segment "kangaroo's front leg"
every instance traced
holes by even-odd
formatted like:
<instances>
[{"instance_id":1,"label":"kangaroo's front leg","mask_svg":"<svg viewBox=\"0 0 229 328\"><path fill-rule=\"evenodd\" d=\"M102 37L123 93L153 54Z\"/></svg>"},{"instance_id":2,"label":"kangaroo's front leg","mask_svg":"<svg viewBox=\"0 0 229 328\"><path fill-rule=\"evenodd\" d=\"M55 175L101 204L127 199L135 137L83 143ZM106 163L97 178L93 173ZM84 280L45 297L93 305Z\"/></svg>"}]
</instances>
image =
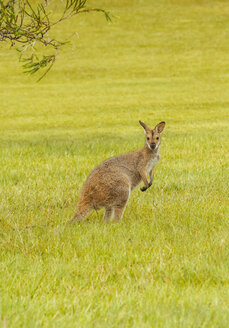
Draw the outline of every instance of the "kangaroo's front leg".
<instances>
[{"instance_id":1,"label":"kangaroo's front leg","mask_svg":"<svg viewBox=\"0 0 229 328\"><path fill-rule=\"evenodd\" d=\"M153 171L153 169L152 169L149 174L150 179L149 186L151 186L153 181L154 176Z\"/></svg>"},{"instance_id":2,"label":"kangaroo's front leg","mask_svg":"<svg viewBox=\"0 0 229 328\"><path fill-rule=\"evenodd\" d=\"M141 188L139 189L142 191L143 191L147 190L150 186L147 180L147 178L145 170L141 171L143 172L140 172L141 179L143 180L144 184L145 185Z\"/></svg>"}]
</instances>

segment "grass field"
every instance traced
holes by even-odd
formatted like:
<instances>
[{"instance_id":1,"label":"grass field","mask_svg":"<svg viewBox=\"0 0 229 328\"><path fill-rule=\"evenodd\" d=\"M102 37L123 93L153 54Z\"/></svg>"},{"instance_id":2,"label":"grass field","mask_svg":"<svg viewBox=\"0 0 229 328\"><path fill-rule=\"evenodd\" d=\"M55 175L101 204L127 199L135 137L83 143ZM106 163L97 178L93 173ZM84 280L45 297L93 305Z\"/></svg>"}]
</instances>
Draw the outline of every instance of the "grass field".
<instances>
[{"instance_id":1,"label":"grass field","mask_svg":"<svg viewBox=\"0 0 229 328\"><path fill-rule=\"evenodd\" d=\"M70 328L75 327L125 327L144 328L229 327L229 223L228 219L229 79L229 1L141 0L105 0L92 3L110 10L116 17L111 25L99 14L78 17L58 27L57 33L64 39L77 30L79 37L74 39L74 46L65 51L46 78L35 84L36 78L23 75L16 54L0 45L0 256L0 325L5 328L32 327ZM161 120L167 121L162 141L161 160L156 170L153 186L144 194L137 188L132 194L121 223L105 224L102 220L103 212L93 212L85 223L69 227L64 224L74 215L81 187L88 173L104 159L139 148L144 144L144 134L139 119L153 126ZM32 225L38 226L30 230L25 228Z\"/></svg>"}]
</instances>

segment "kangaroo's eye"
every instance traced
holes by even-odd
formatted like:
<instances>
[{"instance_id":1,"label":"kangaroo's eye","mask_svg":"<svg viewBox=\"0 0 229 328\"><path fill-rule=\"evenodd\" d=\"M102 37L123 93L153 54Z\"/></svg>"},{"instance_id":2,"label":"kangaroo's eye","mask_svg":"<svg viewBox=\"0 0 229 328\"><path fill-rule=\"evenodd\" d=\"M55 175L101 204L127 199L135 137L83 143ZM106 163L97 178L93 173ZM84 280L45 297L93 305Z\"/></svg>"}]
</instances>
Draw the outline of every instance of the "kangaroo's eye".
<instances>
[{"instance_id":1,"label":"kangaroo's eye","mask_svg":"<svg viewBox=\"0 0 229 328\"><path fill-rule=\"evenodd\" d=\"M151 138L147 137L147 141L148 140Z\"/></svg>"},{"instance_id":2,"label":"kangaroo's eye","mask_svg":"<svg viewBox=\"0 0 229 328\"><path fill-rule=\"evenodd\" d=\"M157 137L156 140L159 140L159 137Z\"/></svg>"}]
</instances>

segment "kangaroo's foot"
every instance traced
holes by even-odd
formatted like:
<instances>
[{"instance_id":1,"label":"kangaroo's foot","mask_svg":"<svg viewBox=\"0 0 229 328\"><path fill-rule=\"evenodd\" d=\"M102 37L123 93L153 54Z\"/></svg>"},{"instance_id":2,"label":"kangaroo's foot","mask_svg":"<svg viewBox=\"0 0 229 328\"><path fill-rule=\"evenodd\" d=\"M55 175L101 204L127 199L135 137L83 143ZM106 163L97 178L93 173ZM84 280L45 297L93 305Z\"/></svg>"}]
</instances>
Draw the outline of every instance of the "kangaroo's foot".
<instances>
[{"instance_id":1,"label":"kangaroo's foot","mask_svg":"<svg viewBox=\"0 0 229 328\"><path fill-rule=\"evenodd\" d=\"M72 219L72 220L69 221L68 224L75 224L77 222L82 222L83 220L83 218L82 217L78 217L76 214Z\"/></svg>"}]
</instances>

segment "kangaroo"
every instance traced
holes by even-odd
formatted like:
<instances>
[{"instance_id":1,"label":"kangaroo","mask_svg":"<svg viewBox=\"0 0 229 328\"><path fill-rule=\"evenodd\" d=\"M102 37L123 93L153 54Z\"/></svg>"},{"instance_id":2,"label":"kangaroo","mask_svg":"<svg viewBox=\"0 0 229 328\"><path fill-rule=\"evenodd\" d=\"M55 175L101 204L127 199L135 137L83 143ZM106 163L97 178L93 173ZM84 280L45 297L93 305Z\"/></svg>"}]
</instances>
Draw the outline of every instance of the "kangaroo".
<instances>
[{"instance_id":1,"label":"kangaroo","mask_svg":"<svg viewBox=\"0 0 229 328\"><path fill-rule=\"evenodd\" d=\"M165 122L160 122L153 130L141 121L139 121L140 125L144 128L145 134L145 143L144 147L128 153L110 158L105 161L98 166L90 173L85 182L82 189L77 207L77 212L70 222L81 221L85 219L93 209L98 210L105 207L104 221L109 221L113 219L117 220L121 220L131 192L143 180L144 185L141 189L142 192L146 191L152 184L153 180L153 171L160 158L161 133L165 126ZM147 178L148 174L150 179L148 183Z\"/></svg>"}]
</instances>

